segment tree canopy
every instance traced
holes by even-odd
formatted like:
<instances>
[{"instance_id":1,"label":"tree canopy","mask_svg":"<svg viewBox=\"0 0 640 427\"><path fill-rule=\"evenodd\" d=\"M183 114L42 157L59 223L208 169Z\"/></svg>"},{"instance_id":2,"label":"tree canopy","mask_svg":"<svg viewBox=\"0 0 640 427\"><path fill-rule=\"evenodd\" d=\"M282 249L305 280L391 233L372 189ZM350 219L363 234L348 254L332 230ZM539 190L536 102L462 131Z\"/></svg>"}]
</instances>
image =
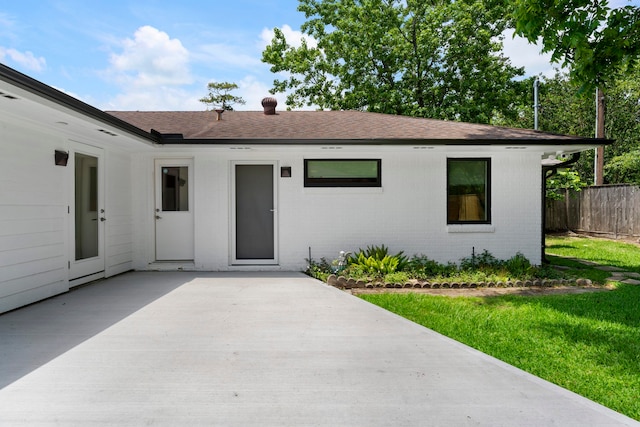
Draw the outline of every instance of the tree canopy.
<instances>
[{"instance_id":1,"label":"tree canopy","mask_svg":"<svg viewBox=\"0 0 640 427\"><path fill-rule=\"evenodd\" d=\"M543 52L552 52L552 61L561 63L570 68L572 78L586 88L593 89L615 79L621 70L632 69L636 66L640 52L640 8L633 6L610 8L607 0L514 0L514 10L515 34L525 37L534 43L541 39L543 46Z\"/></svg>"},{"instance_id":2,"label":"tree canopy","mask_svg":"<svg viewBox=\"0 0 640 427\"><path fill-rule=\"evenodd\" d=\"M607 98L608 119L605 126L607 136L616 142L604 148L604 181L609 184L640 182L640 172L633 179L631 174L620 170L620 168L631 170L634 160L640 150L640 69L630 73L621 75L614 81L609 83ZM574 81L565 73L558 73L552 77L540 77L539 94L540 113L539 118L539 127L542 131L586 137L591 137L595 126L594 101L592 94L579 91L580 84ZM501 119L497 124L514 127L532 128L533 124L533 112L531 105L533 86L533 77L522 81L523 95L513 108L518 112L517 117L509 119ZM593 182L594 151L585 151L574 167L584 182Z\"/></svg>"},{"instance_id":3,"label":"tree canopy","mask_svg":"<svg viewBox=\"0 0 640 427\"><path fill-rule=\"evenodd\" d=\"M233 110L233 104L246 104L245 100L241 97L230 94L232 91L238 89L237 84L228 82L210 82L208 85L208 90L209 92L207 96L200 99L200 101L209 107L218 108L225 110Z\"/></svg>"},{"instance_id":4,"label":"tree canopy","mask_svg":"<svg viewBox=\"0 0 640 427\"><path fill-rule=\"evenodd\" d=\"M288 41L283 32L276 28L273 40L264 50L262 60L270 65L273 73L285 73L286 78L275 80L271 93L288 92L287 104L290 109L313 104L322 109L355 109L378 112L483 123L489 123L496 111L505 116L513 116L511 104L517 86L513 79L523 74L523 69L514 67L502 53L501 35L507 24L505 5L499 1L465 0L300 0L299 10L304 13L307 19L300 29L308 37L298 48Z\"/></svg>"}]
</instances>

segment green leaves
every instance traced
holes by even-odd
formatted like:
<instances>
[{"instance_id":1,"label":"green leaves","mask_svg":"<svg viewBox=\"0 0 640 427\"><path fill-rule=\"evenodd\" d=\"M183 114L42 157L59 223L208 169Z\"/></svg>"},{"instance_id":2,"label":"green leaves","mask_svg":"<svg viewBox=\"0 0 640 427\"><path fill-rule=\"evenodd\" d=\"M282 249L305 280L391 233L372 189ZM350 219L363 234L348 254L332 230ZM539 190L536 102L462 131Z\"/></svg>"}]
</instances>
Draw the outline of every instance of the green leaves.
<instances>
[{"instance_id":1,"label":"green leaves","mask_svg":"<svg viewBox=\"0 0 640 427\"><path fill-rule=\"evenodd\" d=\"M636 67L640 51L640 7L628 6L614 9L610 8L607 1L579 0L515 0L513 12L516 34L524 37L534 44L540 38L543 44L543 52L552 52L552 60L570 68L572 77L586 89L591 90L612 80L623 67Z\"/></svg>"},{"instance_id":2,"label":"green leaves","mask_svg":"<svg viewBox=\"0 0 640 427\"><path fill-rule=\"evenodd\" d=\"M607 182L626 183L640 185L640 150L635 150L615 157L608 162L604 167L604 175Z\"/></svg>"},{"instance_id":3,"label":"green leaves","mask_svg":"<svg viewBox=\"0 0 640 427\"><path fill-rule=\"evenodd\" d=\"M363 268L364 272L369 274L376 275L383 275L395 272L398 266L399 261L396 257L386 256L381 259L377 259L372 256L366 258L362 252L358 256L356 263Z\"/></svg>"},{"instance_id":4,"label":"green leaves","mask_svg":"<svg viewBox=\"0 0 640 427\"><path fill-rule=\"evenodd\" d=\"M377 277L403 270L406 266L408 261L406 256L403 255L403 252L393 255L388 255L388 247L383 245L379 246L368 246L366 250L360 249L357 254L351 255L348 260L348 264L355 267L360 271L367 275L371 275Z\"/></svg>"},{"instance_id":5,"label":"green leaves","mask_svg":"<svg viewBox=\"0 0 640 427\"><path fill-rule=\"evenodd\" d=\"M507 59L502 56L499 38L506 25L505 10L500 1L461 0L453 2L442 0L425 1L375 0L301 0L299 8L308 19L301 27L303 32L317 42L317 46L311 47L305 43L298 47L292 46L276 28L274 40L263 52L263 61L272 65L271 71L286 74L286 79L275 79L272 93L289 92L287 103L289 108L316 105L323 109L359 110L485 123L490 122L496 110L507 116L514 114L510 108L514 85L513 78L522 74L523 70L512 67Z\"/></svg>"},{"instance_id":6,"label":"green leaves","mask_svg":"<svg viewBox=\"0 0 640 427\"><path fill-rule=\"evenodd\" d=\"M587 184L582 181L578 172L570 170L566 170L564 171L558 171L557 173L547 180L547 187L546 198L553 200L562 200L566 194L566 190L570 190L576 192L587 186Z\"/></svg>"}]
</instances>

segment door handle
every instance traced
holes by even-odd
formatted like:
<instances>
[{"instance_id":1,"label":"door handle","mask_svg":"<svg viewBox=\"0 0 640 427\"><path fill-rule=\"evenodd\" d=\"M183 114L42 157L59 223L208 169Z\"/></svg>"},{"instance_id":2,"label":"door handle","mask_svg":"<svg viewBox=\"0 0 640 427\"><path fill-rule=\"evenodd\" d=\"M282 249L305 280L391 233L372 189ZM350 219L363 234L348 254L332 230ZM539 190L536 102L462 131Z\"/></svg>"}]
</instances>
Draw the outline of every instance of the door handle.
<instances>
[{"instance_id":1,"label":"door handle","mask_svg":"<svg viewBox=\"0 0 640 427\"><path fill-rule=\"evenodd\" d=\"M163 218L158 215L155 216L155 217L157 220Z\"/></svg>"},{"instance_id":2,"label":"door handle","mask_svg":"<svg viewBox=\"0 0 640 427\"><path fill-rule=\"evenodd\" d=\"M101 217L100 220L102 222L106 221L106 218L105 217Z\"/></svg>"}]
</instances>

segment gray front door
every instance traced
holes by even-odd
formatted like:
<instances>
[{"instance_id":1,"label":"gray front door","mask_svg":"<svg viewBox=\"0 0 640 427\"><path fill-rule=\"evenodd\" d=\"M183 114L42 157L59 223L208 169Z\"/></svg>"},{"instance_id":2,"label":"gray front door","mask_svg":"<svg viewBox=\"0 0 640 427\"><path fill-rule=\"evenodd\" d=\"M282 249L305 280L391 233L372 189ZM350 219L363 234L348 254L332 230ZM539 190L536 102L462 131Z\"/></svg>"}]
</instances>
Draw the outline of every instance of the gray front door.
<instances>
[{"instance_id":1,"label":"gray front door","mask_svg":"<svg viewBox=\"0 0 640 427\"><path fill-rule=\"evenodd\" d=\"M276 222L274 164L234 164L235 196L235 216L234 220L235 250L232 261L237 264L272 264L276 262L275 227Z\"/></svg>"}]
</instances>

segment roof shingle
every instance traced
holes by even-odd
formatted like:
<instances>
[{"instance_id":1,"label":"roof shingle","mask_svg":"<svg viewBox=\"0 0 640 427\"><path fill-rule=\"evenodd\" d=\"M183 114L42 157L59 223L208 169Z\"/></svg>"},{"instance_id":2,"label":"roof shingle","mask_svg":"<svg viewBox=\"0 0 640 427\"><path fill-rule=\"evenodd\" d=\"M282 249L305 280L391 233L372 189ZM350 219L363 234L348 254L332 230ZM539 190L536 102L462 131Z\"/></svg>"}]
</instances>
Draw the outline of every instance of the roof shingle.
<instances>
[{"instance_id":1,"label":"roof shingle","mask_svg":"<svg viewBox=\"0 0 640 427\"><path fill-rule=\"evenodd\" d=\"M355 111L281 111L274 115L266 115L261 111L224 111L220 121L216 120L217 113L213 111L170 111L162 112L140 111L107 111L112 115L147 131L155 130L163 134L182 134L184 140L201 140L222 141L227 140L308 141L312 140L361 141L391 141L395 140L480 142L485 141L512 141L546 143L561 143L596 142L596 140L541 132L527 129L518 129L440 120Z\"/></svg>"}]
</instances>

